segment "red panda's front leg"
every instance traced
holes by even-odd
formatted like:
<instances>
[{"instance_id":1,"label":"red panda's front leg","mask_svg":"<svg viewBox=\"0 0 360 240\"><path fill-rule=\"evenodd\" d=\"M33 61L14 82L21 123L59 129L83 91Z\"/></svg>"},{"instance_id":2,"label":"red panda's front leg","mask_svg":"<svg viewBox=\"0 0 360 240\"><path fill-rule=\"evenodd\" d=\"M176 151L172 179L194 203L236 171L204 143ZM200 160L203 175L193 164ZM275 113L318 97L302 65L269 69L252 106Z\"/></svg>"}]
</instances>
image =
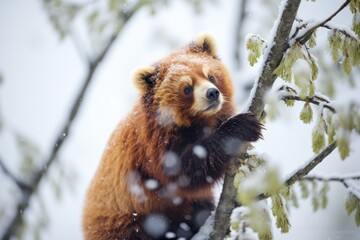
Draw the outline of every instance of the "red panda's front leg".
<instances>
[{"instance_id":1,"label":"red panda's front leg","mask_svg":"<svg viewBox=\"0 0 360 240\"><path fill-rule=\"evenodd\" d=\"M197 188L208 184L221 178L224 172L227 163L232 156L236 156L238 153L240 144L244 141L255 141L262 137L261 133L262 125L252 113L246 113L244 114L239 114L225 121L214 133L198 142L187 146L180 156L182 168L181 176L186 178L188 183L184 188Z\"/></svg>"}]
</instances>

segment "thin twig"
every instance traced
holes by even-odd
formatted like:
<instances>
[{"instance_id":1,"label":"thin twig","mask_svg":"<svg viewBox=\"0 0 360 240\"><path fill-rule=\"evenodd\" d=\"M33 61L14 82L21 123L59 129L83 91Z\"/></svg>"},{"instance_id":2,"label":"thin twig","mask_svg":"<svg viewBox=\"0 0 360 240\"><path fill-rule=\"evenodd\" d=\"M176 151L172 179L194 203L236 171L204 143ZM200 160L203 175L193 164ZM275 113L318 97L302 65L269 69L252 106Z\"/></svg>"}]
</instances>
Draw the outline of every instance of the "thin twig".
<instances>
[{"instance_id":1,"label":"thin twig","mask_svg":"<svg viewBox=\"0 0 360 240\"><path fill-rule=\"evenodd\" d=\"M13 175L7 167L2 160L1 158L0 161L0 169L2 169L3 173L11 179L21 190L26 191L24 190L28 190L32 187L30 185L19 179L14 175Z\"/></svg>"},{"instance_id":2,"label":"thin twig","mask_svg":"<svg viewBox=\"0 0 360 240\"><path fill-rule=\"evenodd\" d=\"M333 113L337 113L336 112L335 108L329 105L326 100L320 97L315 96L313 97L308 97L308 96L303 98L295 95L288 95L280 97L282 98L280 99L284 101L291 100L300 101L314 104L320 106L320 105L324 108L328 109L329 110Z\"/></svg>"},{"instance_id":3,"label":"thin twig","mask_svg":"<svg viewBox=\"0 0 360 240\"><path fill-rule=\"evenodd\" d=\"M318 28L323 26L330 21L340 12L352 1L350 0L346 0L340 7L340 8L336 10L333 14L321 22L312 27L308 30L302 35L296 38L297 43L298 42L302 45L306 43L310 38L314 31Z\"/></svg>"},{"instance_id":4,"label":"thin twig","mask_svg":"<svg viewBox=\"0 0 360 240\"><path fill-rule=\"evenodd\" d=\"M349 186L347 182L347 180L360 180L360 175L353 175L355 176L341 177L331 177L313 176L306 176L300 180L311 181L320 181L325 182L323 181L335 182L339 182L343 184L346 188L349 188Z\"/></svg>"},{"instance_id":5,"label":"thin twig","mask_svg":"<svg viewBox=\"0 0 360 240\"><path fill-rule=\"evenodd\" d=\"M341 182L352 179L353 180L360 180L360 175L353 175L355 176L341 177L330 177L314 176L306 176L302 179L304 180L308 180L327 181L336 181Z\"/></svg>"},{"instance_id":6,"label":"thin twig","mask_svg":"<svg viewBox=\"0 0 360 240\"><path fill-rule=\"evenodd\" d=\"M359 40L356 38L348 32L344 30L336 28L333 27L326 24L325 24L322 26L321 27L331 30L334 30L339 32L346 36L347 37L357 41Z\"/></svg>"},{"instance_id":7,"label":"thin twig","mask_svg":"<svg viewBox=\"0 0 360 240\"><path fill-rule=\"evenodd\" d=\"M290 39L293 39L298 33L301 29L306 27L308 23L308 22L303 23L302 22L304 21L300 19L296 19L296 21L303 24L296 27L296 28L295 32L291 35Z\"/></svg>"}]
</instances>

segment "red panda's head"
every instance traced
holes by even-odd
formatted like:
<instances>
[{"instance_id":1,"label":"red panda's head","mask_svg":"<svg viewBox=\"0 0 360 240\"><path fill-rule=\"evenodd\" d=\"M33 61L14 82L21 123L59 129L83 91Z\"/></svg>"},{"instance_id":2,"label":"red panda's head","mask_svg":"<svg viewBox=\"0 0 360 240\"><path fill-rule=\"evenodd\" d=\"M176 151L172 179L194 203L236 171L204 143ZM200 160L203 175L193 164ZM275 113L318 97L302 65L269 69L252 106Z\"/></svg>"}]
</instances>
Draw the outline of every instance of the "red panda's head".
<instances>
[{"instance_id":1,"label":"red panda's head","mask_svg":"<svg viewBox=\"0 0 360 240\"><path fill-rule=\"evenodd\" d=\"M153 66L138 68L134 74L134 80L136 85L140 90L145 104L148 111L153 112L159 123L166 125L172 125L188 127L196 123L201 123L209 125L215 125L218 119L227 118L234 114L233 91L233 85L229 74L225 66L221 63L216 54L216 46L214 40L208 33L199 35L196 41L192 42L185 47L172 53L167 57L157 62Z\"/></svg>"}]
</instances>

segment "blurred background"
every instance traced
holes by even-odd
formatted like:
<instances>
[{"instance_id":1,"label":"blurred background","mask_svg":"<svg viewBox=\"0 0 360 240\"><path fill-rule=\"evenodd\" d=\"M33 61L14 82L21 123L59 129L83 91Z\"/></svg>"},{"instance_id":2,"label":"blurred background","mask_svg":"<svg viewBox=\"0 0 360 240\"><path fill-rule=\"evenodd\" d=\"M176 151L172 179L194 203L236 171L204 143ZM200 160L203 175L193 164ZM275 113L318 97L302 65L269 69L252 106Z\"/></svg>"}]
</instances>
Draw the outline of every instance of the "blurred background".
<instances>
[{"instance_id":1,"label":"blurred background","mask_svg":"<svg viewBox=\"0 0 360 240\"><path fill-rule=\"evenodd\" d=\"M245 47L245 37L252 32L267 40L277 15L280 1L260 0L207 0L163 0L145 1L103 0L0 0L0 160L3 166L0 172L0 237L6 230L10 222L16 214L24 218L24 227L20 229L24 239L82 239L81 226L82 206L86 190L96 169L109 136L116 125L130 110L137 97L137 92L131 80L131 72L136 67L150 64L176 48L184 45L195 38L198 33L206 30L212 32L217 41L219 55L232 74L236 89L239 112L246 102L250 90L259 70L259 64L250 68ZM356 227L353 217L347 216L344 206L346 190L340 183L331 183L327 208L314 211L310 199L299 199L299 208L289 208L289 214L292 227L288 234L281 234L274 225L274 239L360 239L360 229ZM300 104L291 109L279 103L279 114L275 120L267 122L263 141L256 144L256 151L263 153L278 167L283 179L312 157L311 142L312 124L305 125L299 121ZM319 91L327 95L338 104L346 104L350 101L359 101L359 69L354 69L350 76L344 75L339 67L332 63L328 48L326 30L319 30L314 54L323 66L317 82ZM352 135L350 147L350 157L342 162L336 150L314 170L315 174L326 176L360 173L360 138ZM298 13L298 20L323 19L331 15L343 2L338 0L319 0L315 2L303 0ZM17 204L25 199L14 180L20 183L31 183L36 172L40 180L25 212ZM332 24L350 27L352 16L347 8L333 19ZM88 84L82 97L78 95L87 79ZM71 113L74 102L80 107ZM278 80L274 87L282 86L282 81ZM68 122L72 123L70 129L65 128ZM69 122L69 115L76 118ZM45 164L52 158L51 164ZM58 150L56 156L51 155Z\"/></svg>"}]
</instances>

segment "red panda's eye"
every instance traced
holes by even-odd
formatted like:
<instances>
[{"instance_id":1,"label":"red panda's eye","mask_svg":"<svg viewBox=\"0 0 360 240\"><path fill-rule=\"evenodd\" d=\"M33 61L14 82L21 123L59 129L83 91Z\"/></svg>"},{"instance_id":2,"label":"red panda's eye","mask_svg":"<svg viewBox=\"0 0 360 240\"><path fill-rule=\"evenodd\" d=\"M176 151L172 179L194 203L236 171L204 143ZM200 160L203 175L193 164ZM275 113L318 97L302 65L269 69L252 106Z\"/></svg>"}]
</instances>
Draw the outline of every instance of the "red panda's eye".
<instances>
[{"instance_id":1,"label":"red panda's eye","mask_svg":"<svg viewBox=\"0 0 360 240\"><path fill-rule=\"evenodd\" d=\"M193 91L193 88L190 86L188 86L183 89L185 90L183 90L186 95L190 95Z\"/></svg>"},{"instance_id":2,"label":"red panda's eye","mask_svg":"<svg viewBox=\"0 0 360 240\"><path fill-rule=\"evenodd\" d=\"M214 83L215 81L215 77L213 76L209 76L209 78L208 78L211 83Z\"/></svg>"}]
</instances>

